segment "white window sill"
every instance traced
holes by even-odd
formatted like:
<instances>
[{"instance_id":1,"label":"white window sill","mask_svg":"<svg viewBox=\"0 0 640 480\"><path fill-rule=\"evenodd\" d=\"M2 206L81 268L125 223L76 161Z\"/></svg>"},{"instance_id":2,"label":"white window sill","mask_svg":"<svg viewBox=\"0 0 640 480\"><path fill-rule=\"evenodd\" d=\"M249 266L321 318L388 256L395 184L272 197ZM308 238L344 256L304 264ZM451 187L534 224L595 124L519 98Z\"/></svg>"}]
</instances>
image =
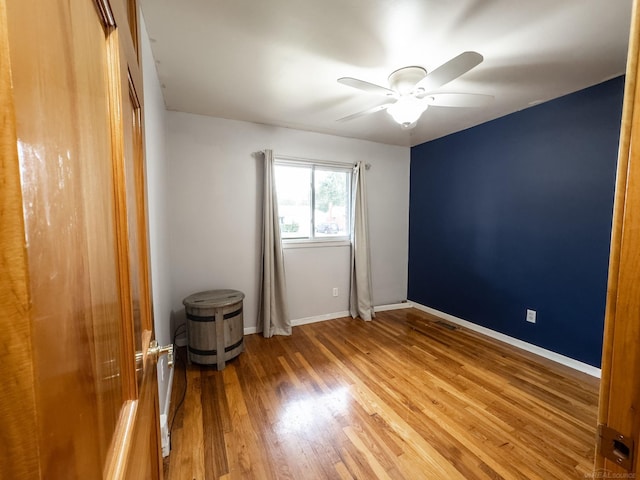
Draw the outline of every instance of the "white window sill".
<instances>
[{"instance_id":1,"label":"white window sill","mask_svg":"<svg viewBox=\"0 0 640 480\"><path fill-rule=\"evenodd\" d=\"M334 239L330 240L322 239L323 240L315 239L310 240L308 239L282 239L283 249L298 248L313 248L336 247L343 247L351 245L351 240L342 238L340 239Z\"/></svg>"}]
</instances>

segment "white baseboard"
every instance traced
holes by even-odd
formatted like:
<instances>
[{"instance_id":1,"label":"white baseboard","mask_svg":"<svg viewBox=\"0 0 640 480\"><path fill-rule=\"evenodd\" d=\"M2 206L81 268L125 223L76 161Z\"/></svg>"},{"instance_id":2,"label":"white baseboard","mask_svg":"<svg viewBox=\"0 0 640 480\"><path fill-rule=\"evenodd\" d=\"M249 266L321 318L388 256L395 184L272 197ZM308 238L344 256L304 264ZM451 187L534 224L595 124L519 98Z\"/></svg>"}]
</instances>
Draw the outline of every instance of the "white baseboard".
<instances>
[{"instance_id":1,"label":"white baseboard","mask_svg":"<svg viewBox=\"0 0 640 480\"><path fill-rule=\"evenodd\" d=\"M307 317L291 320L291 325L296 326L342 318L351 316L349 311L343 311ZM399 309L412 308L413 304L409 302L403 302L401 303L376 306L374 308L374 312L393 310ZM244 327L244 335L248 335L257 333L257 327Z\"/></svg>"},{"instance_id":2,"label":"white baseboard","mask_svg":"<svg viewBox=\"0 0 640 480\"><path fill-rule=\"evenodd\" d=\"M167 388L164 405L165 406L164 410L160 415L160 428L161 436L162 456L167 457L170 453L170 435L168 421L170 408L170 404L174 374L174 368L170 368Z\"/></svg>"},{"instance_id":3,"label":"white baseboard","mask_svg":"<svg viewBox=\"0 0 640 480\"><path fill-rule=\"evenodd\" d=\"M326 314L308 317L292 320L291 323L292 326L297 326L314 323L346 317L350 316L350 311L340 311L342 312L337 312Z\"/></svg>"},{"instance_id":4,"label":"white baseboard","mask_svg":"<svg viewBox=\"0 0 640 480\"><path fill-rule=\"evenodd\" d=\"M414 307L413 306L413 304L405 301L405 302L400 303L383 305L377 306L374 307L374 312L378 312L394 310L410 308Z\"/></svg>"},{"instance_id":5,"label":"white baseboard","mask_svg":"<svg viewBox=\"0 0 640 480\"><path fill-rule=\"evenodd\" d=\"M420 304L409 300L410 304L417 309L439 317L450 322L464 327L505 343L535 354L597 378L601 378L601 369L557 353L517 339L459 318L454 316Z\"/></svg>"},{"instance_id":6,"label":"white baseboard","mask_svg":"<svg viewBox=\"0 0 640 480\"><path fill-rule=\"evenodd\" d=\"M340 311L342 312L337 312L315 316L306 317L297 319L291 320L291 326L298 326L313 323L325 321L350 316L350 312L346 311ZM257 327L244 327L244 335L248 335L257 333Z\"/></svg>"},{"instance_id":7,"label":"white baseboard","mask_svg":"<svg viewBox=\"0 0 640 480\"><path fill-rule=\"evenodd\" d=\"M175 347L184 347L188 344L187 343L186 333L182 333L184 334L178 335L175 339Z\"/></svg>"}]
</instances>

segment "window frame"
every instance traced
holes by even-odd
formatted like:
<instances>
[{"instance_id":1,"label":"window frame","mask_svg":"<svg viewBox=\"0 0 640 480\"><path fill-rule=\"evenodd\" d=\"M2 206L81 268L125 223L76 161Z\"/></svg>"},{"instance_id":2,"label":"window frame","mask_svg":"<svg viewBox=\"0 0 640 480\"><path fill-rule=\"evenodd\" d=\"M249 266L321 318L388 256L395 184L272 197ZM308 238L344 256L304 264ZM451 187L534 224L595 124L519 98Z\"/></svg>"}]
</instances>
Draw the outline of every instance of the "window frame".
<instances>
[{"instance_id":1,"label":"window frame","mask_svg":"<svg viewBox=\"0 0 640 480\"><path fill-rule=\"evenodd\" d=\"M333 162L295 157L290 157L279 155L274 156L274 166L289 166L294 167L307 168L311 170L310 181L310 206L309 204L310 214L309 237L286 238L281 235L281 241L284 248L289 248L333 246L337 246L350 245L353 221L352 215L353 211L352 207L353 197L352 192L353 172L354 164L350 163ZM345 207L348 226L348 232L346 235L334 236L324 236L318 237L315 232L316 222L315 206L316 202L315 177L315 172L317 168L323 171L333 171L346 173L348 175L347 180L347 204ZM278 207L280 210L280 204L278 199ZM275 186L277 194L277 181Z\"/></svg>"}]
</instances>

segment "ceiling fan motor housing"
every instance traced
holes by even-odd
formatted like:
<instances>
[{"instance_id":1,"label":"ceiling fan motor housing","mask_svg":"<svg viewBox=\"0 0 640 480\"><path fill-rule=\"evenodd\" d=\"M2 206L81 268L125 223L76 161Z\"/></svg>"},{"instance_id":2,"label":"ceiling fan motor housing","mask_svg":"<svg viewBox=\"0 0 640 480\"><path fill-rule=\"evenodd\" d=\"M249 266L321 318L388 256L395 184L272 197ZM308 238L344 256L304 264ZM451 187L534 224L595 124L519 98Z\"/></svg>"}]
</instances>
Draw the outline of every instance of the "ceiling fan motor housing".
<instances>
[{"instance_id":1,"label":"ceiling fan motor housing","mask_svg":"<svg viewBox=\"0 0 640 480\"><path fill-rule=\"evenodd\" d=\"M390 87L401 95L406 95L411 93L417 83L427 76L427 72L424 68L417 66L409 66L398 69L389 75L388 80Z\"/></svg>"}]
</instances>

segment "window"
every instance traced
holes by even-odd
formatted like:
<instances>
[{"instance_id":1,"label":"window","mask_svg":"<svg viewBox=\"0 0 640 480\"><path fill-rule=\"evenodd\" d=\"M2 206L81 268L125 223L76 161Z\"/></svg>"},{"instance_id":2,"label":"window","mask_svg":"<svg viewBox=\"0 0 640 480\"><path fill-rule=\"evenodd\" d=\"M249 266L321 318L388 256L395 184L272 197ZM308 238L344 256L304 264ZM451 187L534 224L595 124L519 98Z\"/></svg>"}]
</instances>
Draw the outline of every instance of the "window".
<instances>
[{"instance_id":1,"label":"window","mask_svg":"<svg viewBox=\"0 0 640 480\"><path fill-rule=\"evenodd\" d=\"M313 240L317 241L344 240L350 236L351 222L350 218L351 206L351 167L337 167L312 163L276 161L275 172L281 235L283 239Z\"/></svg>"}]
</instances>

